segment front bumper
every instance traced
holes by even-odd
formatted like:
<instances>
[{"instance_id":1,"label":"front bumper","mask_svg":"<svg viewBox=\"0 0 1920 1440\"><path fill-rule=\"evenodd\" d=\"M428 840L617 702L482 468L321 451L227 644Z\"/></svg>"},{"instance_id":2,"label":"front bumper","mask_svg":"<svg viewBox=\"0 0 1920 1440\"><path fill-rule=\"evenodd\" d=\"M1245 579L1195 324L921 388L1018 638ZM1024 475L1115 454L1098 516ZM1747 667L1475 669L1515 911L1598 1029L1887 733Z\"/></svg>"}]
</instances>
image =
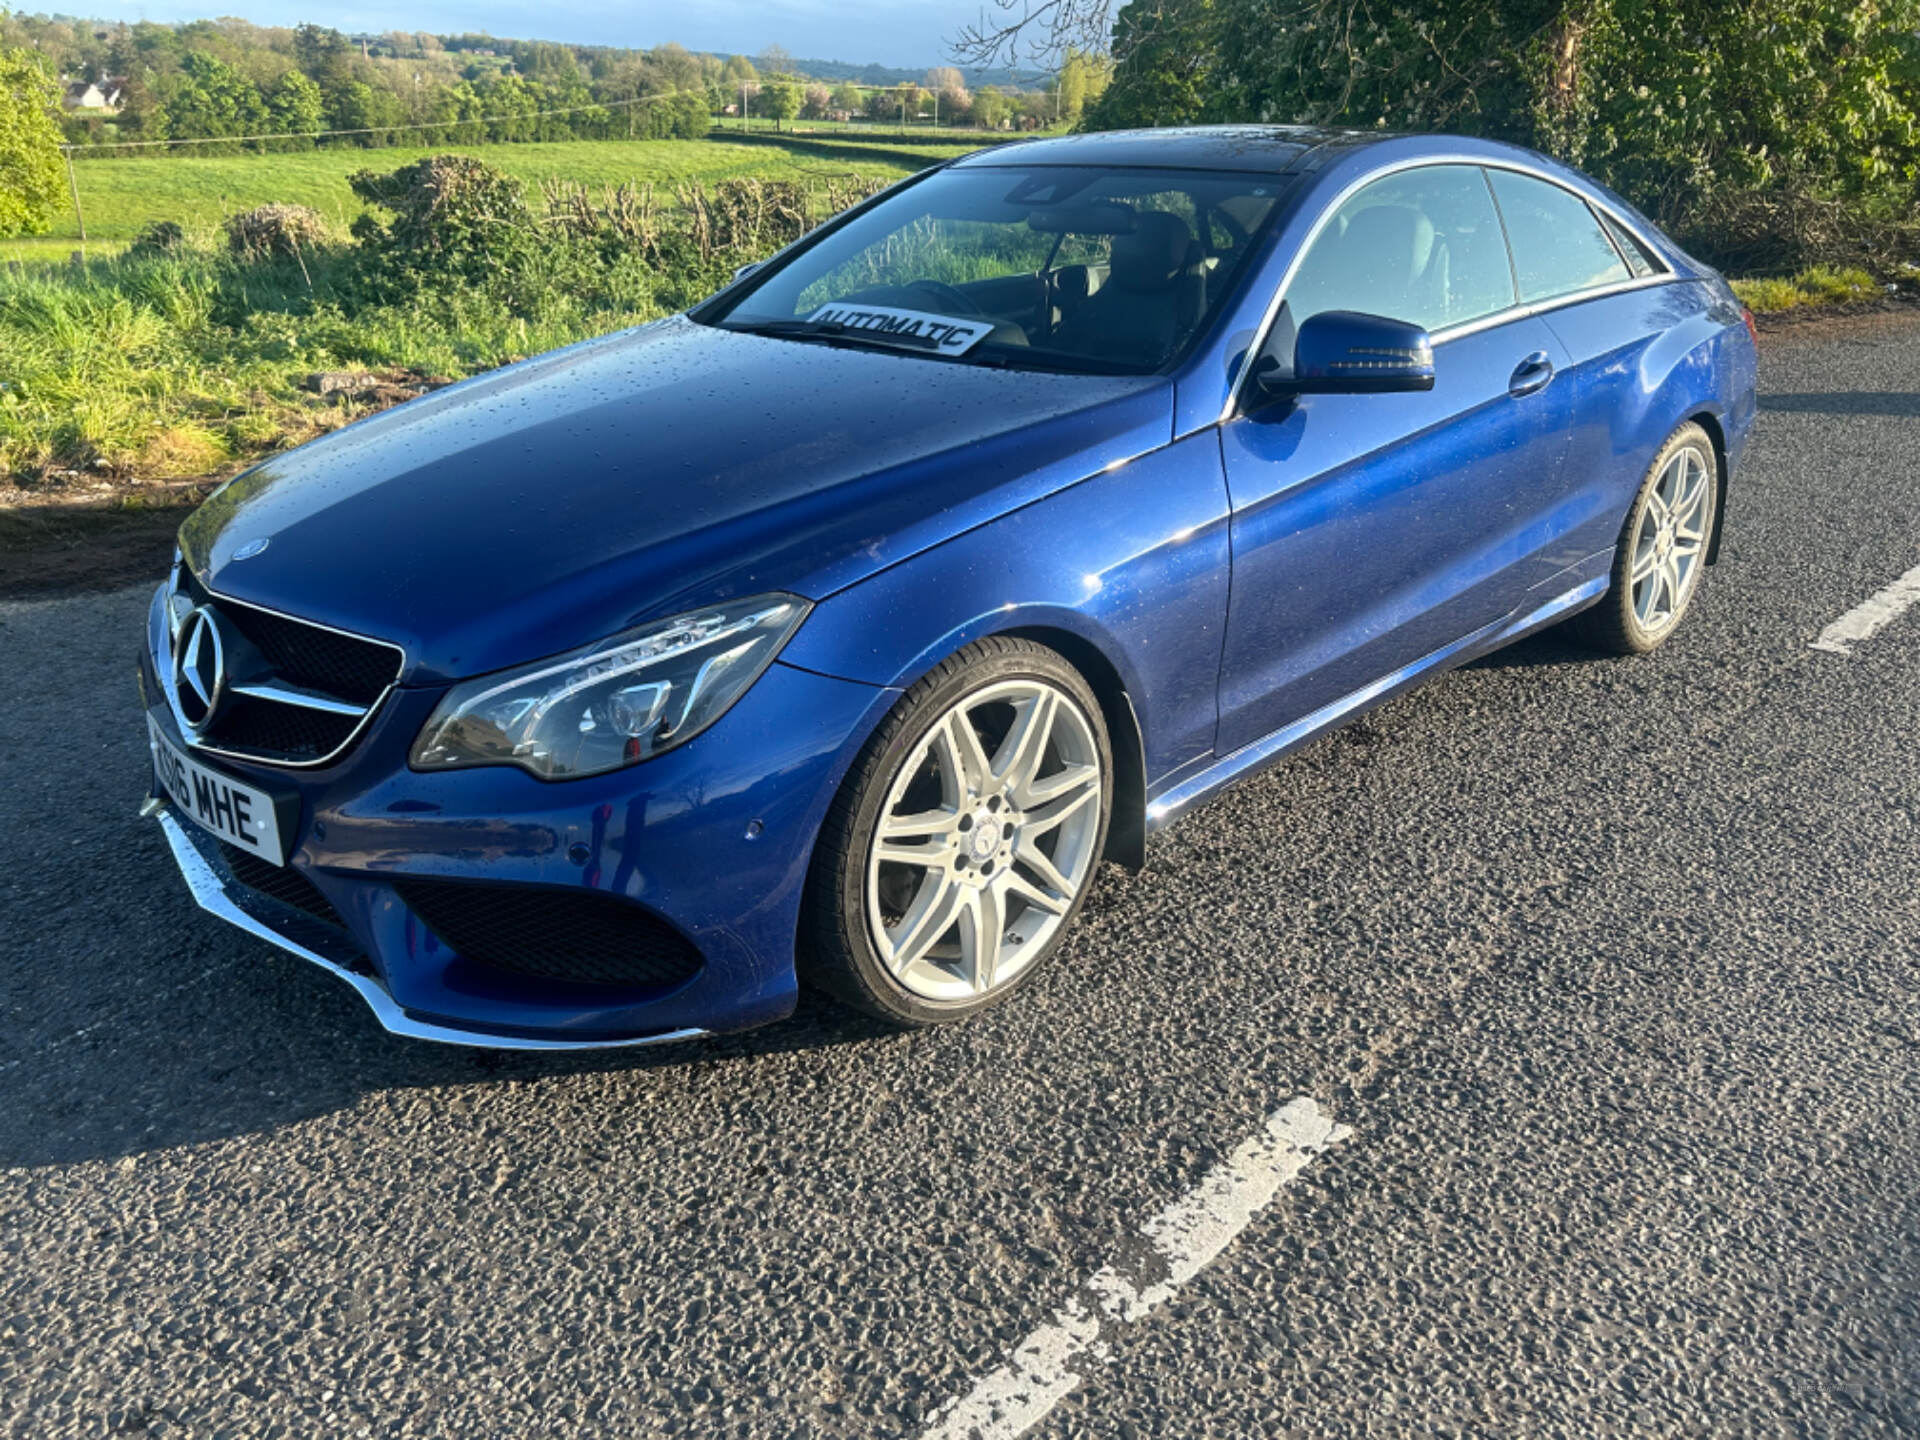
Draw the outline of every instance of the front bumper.
<instances>
[{"instance_id":1,"label":"front bumper","mask_svg":"<svg viewBox=\"0 0 1920 1440\"><path fill-rule=\"evenodd\" d=\"M406 752L440 692L397 689L350 753L322 770L296 771L208 757L203 761L264 789L299 794L288 861L340 923L323 923L242 883L216 841L158 799L153 807L188 886L201 908L347 981L394 1034L465 1045L540 1050L642 1045L746 1028L790 1014L797 998L794 946L812 841L857 741L895 697L889 691L774 664L718 724L683 747L614 774L553 784L508 767L425 773L409 770ZM453 880L546 893L595 890L644 907L691 941L703 961L696 974L669 988L628 988L530 976L475 962L455 952L406 906L395 886L410 879ZM142 678L151 717L175 744L182 737L155 684L151 636Z\"/></svg>"}]
</instances>

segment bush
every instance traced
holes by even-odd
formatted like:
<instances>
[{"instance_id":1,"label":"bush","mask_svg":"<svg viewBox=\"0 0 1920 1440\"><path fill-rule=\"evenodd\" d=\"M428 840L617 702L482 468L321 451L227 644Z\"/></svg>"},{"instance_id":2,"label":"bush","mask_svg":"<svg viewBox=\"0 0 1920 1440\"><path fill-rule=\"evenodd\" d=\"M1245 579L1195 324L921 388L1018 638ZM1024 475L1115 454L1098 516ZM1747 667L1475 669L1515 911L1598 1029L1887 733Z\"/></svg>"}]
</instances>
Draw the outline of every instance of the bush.
<instances>
[{"instance_id":1,"label":"bush","mask_svg":"<svg viewBox=\"0 0 1920 1440\"><path fill-rule=\"evenodd\" d=\"M172 254L185 244L185 231L179 223L170 221L154 221L143 227L129 246L127 254L135 258L148 258Z\"/></svg>"},{"instance_id":2,"label":"bush","mask_svg":"<svg viewBox=\"0 0 1920 1440\"><path fill-rule=\"evenodd\" d=\"M269 204L227 217L224 228L230 252L243 259L258 259L274 257L300 257L325 245L328 238L328 223L318 211L301 205Z\"/></svg>"}]
</instances>

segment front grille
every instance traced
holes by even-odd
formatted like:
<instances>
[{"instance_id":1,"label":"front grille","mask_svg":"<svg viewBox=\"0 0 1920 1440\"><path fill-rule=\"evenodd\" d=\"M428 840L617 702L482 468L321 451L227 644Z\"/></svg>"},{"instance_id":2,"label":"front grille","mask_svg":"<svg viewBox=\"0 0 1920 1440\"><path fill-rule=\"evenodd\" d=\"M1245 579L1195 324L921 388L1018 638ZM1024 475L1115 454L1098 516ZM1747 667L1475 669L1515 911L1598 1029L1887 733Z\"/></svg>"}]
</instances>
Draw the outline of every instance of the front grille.
<instances>
[{"instance_id":1,"label":"front grille","mask_svg":"<svg viewBox=\"0 0 1920 1440\"><path fill-rule=\"evenodd\" d=\"M678 985L696 974L704 963L698 949L667 922L640 905L599 892L529 886L501 886L413 877L393 882L402 900L443 945L469 961L521 974L591 985L654 989Z\"/></svg>"},{"instance_id":2,"label":"front grille","mask_svg":"<svg viewBox=\"0 0 1920 1440\"><path fill-rule=\"evenodd\" d=\"M307 878L291 866L278 866L222 839L217 842L229 871L239 885L279 903L301 911L315 919L344 930L346 925L336 910Z\"/></svg>"},{"instance_id":3,"label":"front grille","mask_svg":"<svg viewBox=\"0 0 1920 1440\"><path fill-rule=\"evenodd\" d=\"M257 649L280 679L356 704L369 705L397 678L399 653L392 645L344 634L211 595L184 564L180 568L183 589L197 605L213 601L218 612Z\"/></svg>"},{"instance_id":4,"label":"front grille","mask_svg":"<svg viewBox=\"0 0 1920 1440\"><path fill-rule=\"evenodd\" d=\"M370 711L397 680L404 654L391 644L341 633L214 595L181 562L174 572L174 589L196 606L206 606L216 613L238 649L251 651L249 680L269 682L288 692L306 692ZM363 723L363 715L344 715L285 700L230 694L210 726L193 740L205 749L270 763L312 765L337 757Z\"/></svg>"}]
</instances>

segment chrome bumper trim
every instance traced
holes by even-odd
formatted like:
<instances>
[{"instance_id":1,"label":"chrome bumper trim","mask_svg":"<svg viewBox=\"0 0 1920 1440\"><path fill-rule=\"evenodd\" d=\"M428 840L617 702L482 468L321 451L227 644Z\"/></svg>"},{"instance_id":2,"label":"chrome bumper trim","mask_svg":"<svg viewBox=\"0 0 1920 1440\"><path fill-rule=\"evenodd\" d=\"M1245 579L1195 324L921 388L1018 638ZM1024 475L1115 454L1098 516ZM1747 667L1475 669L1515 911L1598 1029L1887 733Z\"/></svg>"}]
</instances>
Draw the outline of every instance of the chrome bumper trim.
<instances>
[{"instance_id":1,"label":"chrome bumper trim","mask_svg":"<svg viewBox=\"0 0 1920 1440\"><path fill-rule=\"evenodd\" d=\"M374 977L360 974L252 914L235 900L226 884L164 802L154 810L178 866L196 903L207 912L289 953L318 966L355 988L386 1032L407 1038L486 1049L530 1051L562 1051L637 1047L703 1037L710 1032L692 1028L629 1038L571 1040L494 1034L420 1020L409 1015Z\"/></svg>"}]
</instances>

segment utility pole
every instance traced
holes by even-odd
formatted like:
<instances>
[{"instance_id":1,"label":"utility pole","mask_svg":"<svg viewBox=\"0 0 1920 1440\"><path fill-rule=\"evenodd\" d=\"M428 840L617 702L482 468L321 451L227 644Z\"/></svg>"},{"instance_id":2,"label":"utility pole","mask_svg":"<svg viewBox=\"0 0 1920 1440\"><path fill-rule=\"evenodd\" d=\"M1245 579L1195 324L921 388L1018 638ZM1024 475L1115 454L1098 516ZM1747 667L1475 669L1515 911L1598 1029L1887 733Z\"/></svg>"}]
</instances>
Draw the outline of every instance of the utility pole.
<instances>
[{"instance_id":1,"label":"utility pole","mask_svg":"<svg viewBox=\"0 0 1920 1440\"><path fill-rule=\"evenodd\" d=\"M72 146L62 146L70 187L70 192L75 211L83 257L87 240L72 157Z\"/></svg>"},{"instance_id":2,"label":"utility pole","mask_svg":"<svg viewBox=\"0 0 1920 1440\"><path fill-rule=\"evenodd\" d=\"M741 116L743 123L743 131L749 129L748 118L748 84L743 78L742 85Z\"/></svg>"}]
</instances>

